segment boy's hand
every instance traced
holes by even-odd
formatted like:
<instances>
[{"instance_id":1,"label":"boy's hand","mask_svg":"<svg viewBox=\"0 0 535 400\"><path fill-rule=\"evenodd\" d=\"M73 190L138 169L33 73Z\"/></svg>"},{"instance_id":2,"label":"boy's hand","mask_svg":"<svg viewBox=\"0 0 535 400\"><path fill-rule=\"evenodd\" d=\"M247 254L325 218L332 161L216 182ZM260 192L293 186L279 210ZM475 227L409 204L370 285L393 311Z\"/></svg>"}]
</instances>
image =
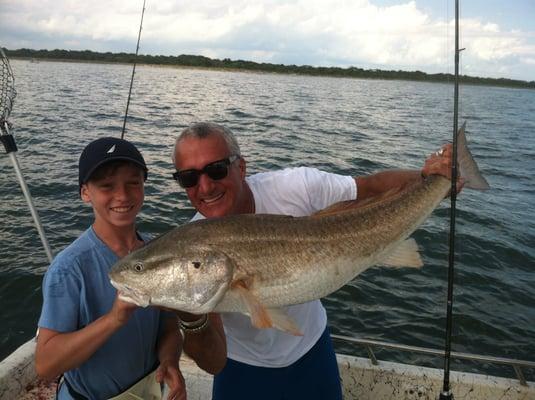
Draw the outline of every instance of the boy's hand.
<instances>
[{"instance_id":1,"label":"boy's hand","mask_svg":"<svg viewBox=\"0 0 535 400\"><path fill-rule=\"evenodd\" d=\"M169 387L169 392L167 400L187 400L186 390L186 386L184 378L179 369L177 360L171 359L167 360L161 361L156 373L156 381L160 383L163 382Z\"/></svg>"},{"instance_id":2,"label":"boy's hand","mask_svg":"<svg viewBox=\"0 0 535 400\"><path fill-rule=\"evenodd\" d=\"M111 317L119 326L123 326L127 323L131 316L138 307L138 306L132 303L127 302L119 298L119 293L118 293L113 304L112 308L109 313Z\"/></svg>"}]
</instances>

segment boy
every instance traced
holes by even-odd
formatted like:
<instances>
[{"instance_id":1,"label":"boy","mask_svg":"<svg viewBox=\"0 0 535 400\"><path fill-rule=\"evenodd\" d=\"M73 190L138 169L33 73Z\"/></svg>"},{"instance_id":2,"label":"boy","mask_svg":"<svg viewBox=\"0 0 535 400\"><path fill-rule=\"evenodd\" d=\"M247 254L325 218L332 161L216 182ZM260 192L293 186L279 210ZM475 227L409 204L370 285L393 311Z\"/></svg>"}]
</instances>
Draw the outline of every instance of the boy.
<instances>
[{"instance_id":1,"label":"boy","mask_svg":"<svg viewBox=\"0 0 535 400\"><path fill-rule=\"evenodd\" d=\"M43 280L43 306L40 318L35 361L38 375L48 380L64 373L64 381L58 390L58 399L107 399L129 390L136 396L146 399L161 399L160 382L164 381L170 388L168 399L185 398L185 385L178 364L182 343L175 315L152 307L143 309L119 299L108 278L108 271L117 260L143 245L147 237L136 232L135 221L144 201L144 183L147 177L147 168L143 157L133 144L125 140L108 137L92 141L82 152L79 162L79 189L82 200L93 207L94 222L82 235L55 257Z\"/></svg>"}]
</instances>

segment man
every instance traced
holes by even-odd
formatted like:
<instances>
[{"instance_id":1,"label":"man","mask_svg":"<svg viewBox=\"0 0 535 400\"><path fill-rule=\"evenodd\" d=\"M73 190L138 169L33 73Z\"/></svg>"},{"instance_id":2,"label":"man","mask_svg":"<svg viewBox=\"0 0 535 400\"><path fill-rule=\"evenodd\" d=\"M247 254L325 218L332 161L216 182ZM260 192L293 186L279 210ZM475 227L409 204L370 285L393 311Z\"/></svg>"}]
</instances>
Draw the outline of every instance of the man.
<instances>
[{"instance_id":1,"label":"man","mask_svg":"<svg viewBox=\"0 0 535 400\"><path fill-rule=\"evenodd\" d=\"M295 168L246 176L246 164L234 135L225 127L210 123L199 123L186 128L176 140L173 155L173 161L177 171L173 176L185 190L191 203L198 212L194 219L219 217L227 215L249 213L266 213L299 216L309 215L340 201L357 199L365 200L393 189L401 189L410 183L430 174L440 174L448 176L451 159L451 146L445 146L441 154L434 154L426 162L422 171L387 171L364 177L355 178L327 173L311 168ZM326 313L320 301L316 300L308 303L287 307L286 311L297 324L304 336L295 336L273 329L258 329L252 326L249 317L240 314L230 313L222 315L227 341L227 362L222 372L214 377L213 400L240 399L327 399L334 400L342 398L339 374L334 352L327 327Z\"/></svg>"}]
</instances>

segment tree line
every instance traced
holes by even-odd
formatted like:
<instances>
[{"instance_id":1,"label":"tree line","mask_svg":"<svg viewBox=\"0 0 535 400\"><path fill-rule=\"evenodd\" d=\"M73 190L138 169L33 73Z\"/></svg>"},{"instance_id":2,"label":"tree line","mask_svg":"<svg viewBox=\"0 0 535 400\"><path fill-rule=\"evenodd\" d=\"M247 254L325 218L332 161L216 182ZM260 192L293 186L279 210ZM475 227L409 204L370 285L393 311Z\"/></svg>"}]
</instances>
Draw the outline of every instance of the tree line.
<instances>
[{"instance_id":1,"label":"tree line","mask_svg":"<svg viewBox=\"0 0 535 400\"><path fill-rule=\"evenodd\" d=\"M430 74L420 71L414 71L367 69L352 67L345 68L335 67L317 67L305 65L290 65L266 63L257 63L252 61L224 59L220 60L198 55L180 55L176 56L150 55L136 55L132 53L119 53L70 50L36 50L23 48L15 50L6 50L6 55L10 57L37 59L84 61L119 63L132 63L166 65L240 70L292 74L299 74L320 76L381 79L392 80L407 80L437 82L453 82L455 77L451 74L440 73ZM459 79L460 83L468 84L528 88L535 88L535 81L527 81L502 78L486 78L461 75Z\"/></svg>"}]
</instances>

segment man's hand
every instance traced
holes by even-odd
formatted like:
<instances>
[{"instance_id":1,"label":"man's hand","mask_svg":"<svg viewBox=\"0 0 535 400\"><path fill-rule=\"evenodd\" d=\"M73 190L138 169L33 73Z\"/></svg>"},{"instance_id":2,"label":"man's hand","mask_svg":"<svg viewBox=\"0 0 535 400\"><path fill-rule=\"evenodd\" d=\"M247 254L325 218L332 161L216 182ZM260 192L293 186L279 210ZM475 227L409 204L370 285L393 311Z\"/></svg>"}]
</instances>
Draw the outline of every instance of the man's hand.
<instances>
[{"instance_id":1,"label":"man's hand","mask_svg":"<svg viewBox=\"0 0 535 400\"><path fill-rule=\"evenodd\" d=\"M422 169L422 176L426 177L430 175L440 175L445 177L451 181L451 170L453 159L453 148L452 144L446 144L438 151L430 155L425 161L424 166ZM464 181L458 172L457 183L457 193L459 193L464 185Z\"/></svg>"}]
</instances>

